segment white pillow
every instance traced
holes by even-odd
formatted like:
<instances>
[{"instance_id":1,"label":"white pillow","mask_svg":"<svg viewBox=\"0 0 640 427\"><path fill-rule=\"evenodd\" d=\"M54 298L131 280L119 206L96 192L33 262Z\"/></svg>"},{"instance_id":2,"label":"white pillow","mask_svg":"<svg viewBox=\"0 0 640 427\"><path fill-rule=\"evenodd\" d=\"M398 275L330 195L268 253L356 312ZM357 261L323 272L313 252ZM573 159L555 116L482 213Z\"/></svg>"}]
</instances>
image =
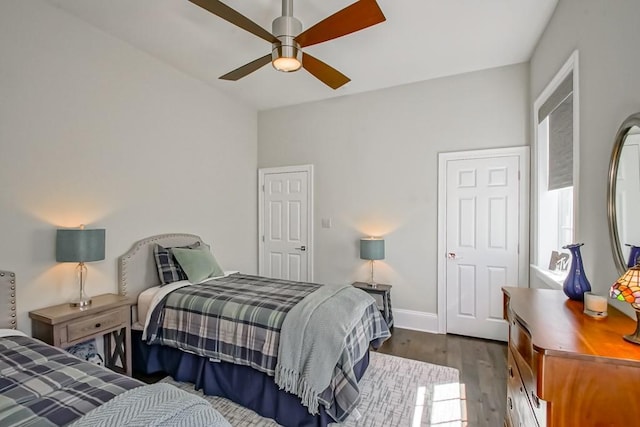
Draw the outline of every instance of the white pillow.
<instances>
[{"instance_id":1,"label":"white pillow","mask_svg":"<svg viewBox=\"0 0 640 427\"><path fill-rule=\"evenodd\" d=\"M12 329L0 329L0 339L1 337L18 336L22 336L26 337L28 336L24 333L18 330Z\"/></svg>"}]
</instances>

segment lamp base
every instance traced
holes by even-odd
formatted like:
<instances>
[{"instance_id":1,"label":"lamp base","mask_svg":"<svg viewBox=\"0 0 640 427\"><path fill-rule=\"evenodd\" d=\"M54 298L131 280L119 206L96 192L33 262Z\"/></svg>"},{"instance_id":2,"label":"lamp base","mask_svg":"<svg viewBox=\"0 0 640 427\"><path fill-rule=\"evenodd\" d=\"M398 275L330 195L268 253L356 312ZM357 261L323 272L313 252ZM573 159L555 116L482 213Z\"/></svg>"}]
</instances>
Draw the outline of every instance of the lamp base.
<instances>
[{"instance_id":1,"label":"lamp base","mask_svg":"<svg viewBox=\"0 0 640 427\"><path fill-rule=\"evenodd\" d=\"M73 307L85 308L91 305L92 301L85 292L85 285L87 274L87 268L84 262L80 262L76 268L76 272L80 289L79 290L78 298L72 301L70 304Z\"/></svg>"},{"instance_id":2,"label":"lamp base","mask_svg":"<svg viewBox=\"0 0 640 427\"><path fill-rule=\"evenodd\" d=\"M73 300L70 304L70 306L73 307L85 308L91 305L92 304L92 300L89 298L90 299L86 299L74 301Z\"/></svg>"},{"instance_id":3,"label":"lamp base","mask_svg":"<svg viewBox=\"0 0 640 427\"><path fill-rule=\"evenodd\" d=\"M639 337L635 335L626 335L622 337L625 339L623 340L625 340L632 343L640 345L640 337Z\"/></svg>"},{"instance_id":4,"label":"lamp base","mask_svg":"<svg viewBox=\"0 0 640 427\"><path fill-rule=\"evenodd\" d=\"M635 333L623 336L624 340L625 340L632 343L640 345L640 312L637 308L636 311L636 315L637 321Z\"/></svg>"}]
</instances>

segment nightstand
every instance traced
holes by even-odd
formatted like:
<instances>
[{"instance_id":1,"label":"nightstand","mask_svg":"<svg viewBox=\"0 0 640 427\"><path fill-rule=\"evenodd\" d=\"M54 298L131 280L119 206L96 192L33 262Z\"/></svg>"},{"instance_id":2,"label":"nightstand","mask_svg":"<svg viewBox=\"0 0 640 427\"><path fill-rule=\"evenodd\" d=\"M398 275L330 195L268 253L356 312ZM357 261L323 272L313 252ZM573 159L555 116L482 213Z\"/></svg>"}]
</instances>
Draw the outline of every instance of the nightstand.
<instances>
[{"instance_id":1,"label":"nightstand","mask_svg":"<svg viewBox=\"0 0 640 427\"><path fill-rule=\"evenodd\" d=\"M382 306L380 310L382 315L388 326L391 330L393 327L393 315L392 310L390 293L392 286L387 284L376 284L376 287L372 287L369 283L361 282L354 282L351 286L361 289L375 297L376 294L382 297Z\"/></svg>"},{"instance_id":2,"label":"nightstand","mask_svg":"<svg viewBox=\"0 0 640 427\"><path fill-rule=\"evenodd\" d=\"M105 353L105 366L113 370L121 372L131 376L132 367L131 358L131 305L135 303L131 298L113 294L104 294L92 298L92 304L86 308L72 307L67 303L40 309L29 312L29 316L32 320L32 336L58 348L66 348L92 338L103 337ZM122 369L115 364L118 360L122 365Z\"/></svg>"}]
</instances>

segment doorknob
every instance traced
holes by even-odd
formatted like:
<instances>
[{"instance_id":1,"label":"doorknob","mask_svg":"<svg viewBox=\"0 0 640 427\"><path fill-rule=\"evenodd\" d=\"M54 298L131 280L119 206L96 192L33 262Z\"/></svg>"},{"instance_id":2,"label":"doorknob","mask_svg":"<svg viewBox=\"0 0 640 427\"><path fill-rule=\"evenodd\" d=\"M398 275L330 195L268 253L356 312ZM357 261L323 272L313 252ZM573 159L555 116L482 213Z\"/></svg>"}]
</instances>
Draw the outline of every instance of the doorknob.
<instances>
[{"instance_id":1,"label":"doorknob","mask_svg":"<svg viewBox=\"0 0 640 427\"><path fill-rule=\"evenodd\" d=\"M303 246L295 248L294 249L302 251L306 251L306 246L303 245Z\"/></svg>"},{"instance_id":2,"label":"doorknob","mask_svg":"<svg viewBox=\"0 0 640 427\"><path fill-rule=\"evenodd\" d=\"M447 258L453 260L458 260L463 258L458 256L457 255L455 252L448 252L447 254Z\"/></svg>"}]
</instances>

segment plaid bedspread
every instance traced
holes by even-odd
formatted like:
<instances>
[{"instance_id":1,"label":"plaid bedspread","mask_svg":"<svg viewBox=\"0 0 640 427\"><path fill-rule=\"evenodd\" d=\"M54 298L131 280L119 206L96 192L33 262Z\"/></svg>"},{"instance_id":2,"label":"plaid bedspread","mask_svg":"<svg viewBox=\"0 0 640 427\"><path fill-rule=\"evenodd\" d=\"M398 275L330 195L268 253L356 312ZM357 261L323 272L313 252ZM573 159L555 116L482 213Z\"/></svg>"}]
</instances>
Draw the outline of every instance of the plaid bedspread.
<instances>
[{"instance_id":1,"label":"plaid bedspread","mask_svg":"<svg viewBox=\"0 0 640 427\"><path fill-rule=\"evenodd\" d=\"M147 331L148 343L166 345L214 359L249 366L273 376L275 371L279 346L280 330L285 317L293 306L322 285L282 280L239 274L235 274L223 278L211 280L202 284L183 287L172 292L155 308ZM359 361L368 350L370 342L380 343L390 336L388 328L373 301L345 339L346 344L343 355L336 366L330 388L321 393L320 402L331 409L330 413L338 420L345 418L358 400L359 392L352 366L342 366L342 360Z\"/></svg>"},{"instance_id":2,"label":"plaid bedspread","mask_svg":"<svg viewBox=\"0 0 640 427\"><path fill-rule=\"evenodd\" d=\"M81 360L68 354L63 350L50 346L32 338L12 336L0 338L0 423L3 427L23 425L52 426L64 425L69 423L127 390L143 385L143 383Z\"/></svg>"}]
</instances>

